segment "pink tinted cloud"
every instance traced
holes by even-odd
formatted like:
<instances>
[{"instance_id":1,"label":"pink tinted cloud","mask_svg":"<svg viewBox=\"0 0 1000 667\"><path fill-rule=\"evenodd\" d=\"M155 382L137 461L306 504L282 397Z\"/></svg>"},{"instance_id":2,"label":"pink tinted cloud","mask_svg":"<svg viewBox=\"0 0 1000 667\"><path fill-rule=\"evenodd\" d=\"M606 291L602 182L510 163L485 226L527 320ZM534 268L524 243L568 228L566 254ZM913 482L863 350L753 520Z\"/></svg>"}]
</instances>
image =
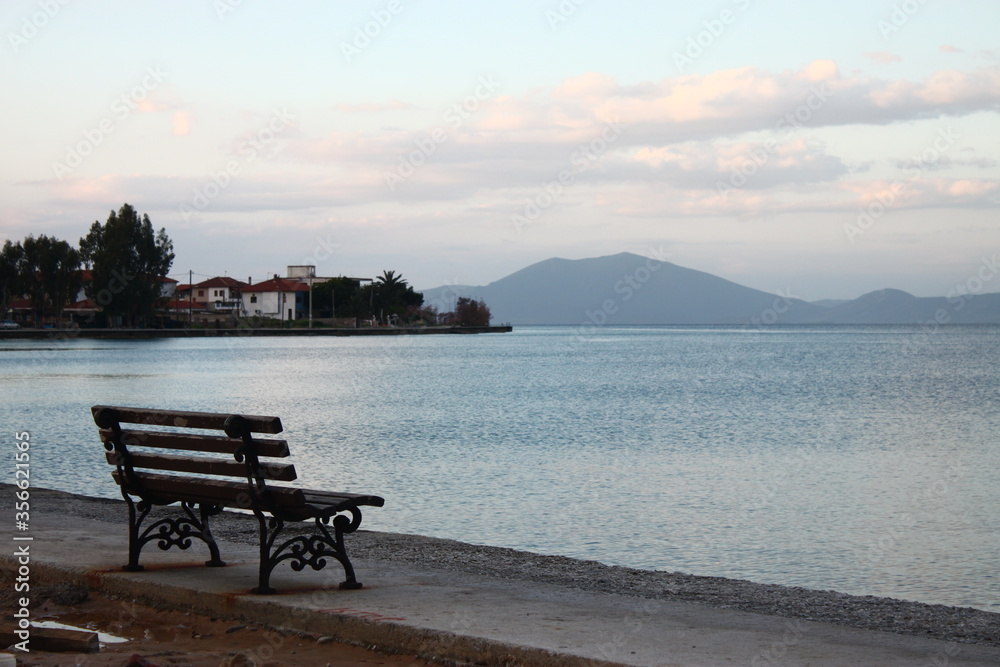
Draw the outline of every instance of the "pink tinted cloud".
<instances>
[{"instance_id":1,"label":"pink tinted cloud","mask_svg":"<svg viewBox=\"0 0 1000 667\"><path fill-rule=\"evenodd\" d=\"M190 127L191 117L189 113L184 111L175 111L173 118L173 123L172 134L179 137L188 136L190 133Z\"/></svg>"},{"instance_id":2,"label":"pink tinted cloud","mask_svg":"<svg viewBox=\"0 0 1000 667\"><path fill-rule=\"evenodd\" d=\"M839 159L827 153L823 147L802 139L775 144L744 142L719 145L713 142L688 143L655 148L645 147L638 150L630 158L633 162L648 166L653 172L670 181L670 174L674 174L676 183L688 188L717 190L720 182L738 189L760 189L784 185L829 181L846 172L847 168Z\"/></svg>"},{"instance_id":3,"label":"pink tinted cloud","mask_svg":"<svg viewBox=\"0 0 1000 667\"><path fill-rule=\"evenodd\" d=\"M991 206L995 205L990 198L1000 191L1000 181L985 179L959 179L937 178L935 179L911 179L856 181L840 184L840 188L855 195L855 205L860 208L878 205L893 209L946 207L957 206Z\"/></svg>"},{"instance_id":4,"label":"pink tinted cloud","mask_svg":"<svg viewBox=\"0 0 1000 667\"><path fill-rule=\"evenodd\" d=\"M685 76L626 86L596 72L569 79L549 91L536 91L521 97L508 97L491 102L491 109L470 120L469 126L496 133L497 141L535 141L571 143L582 140L605 123L614 122L642 128L623 137L623 142L660 144L775 129L781 119L808 106L808 127L862 123L882 124L924 117L927 113L960 114L1000 105L1000 67L988 67L968 72L940 71L921 81L844 76L832 61L820 60L794 71L776 73L752 67L725 70L698 76Z\"/></svg>"},{"instance_id":5,"label":"pink tinted cloud","mask_svg":"<svg viewBox=\"0 0 1000 667\"><path fill-rule=\"evenodd\" d=\"M904 120L925 111L938 110L943 113L965 112L994 108L1000 100L1000 68L991 67L968 72L953 70L940 71L933 74L923 83L904 81L885 82L880 85L869 86L868 97L877 107L895 109L897 118Z\"/></svg>"},{"instance_id":6,"label":"pink tinted cloud","mask_svg":"<svg viewBox=\"0 0 1000 667\"><path fill-rule=\"evenodd\" d=\"M969 72L941 71L920 82L843 75L833 61L818 60L796 71L772 72L754 67L724 70L705 75L679 77L624 86L605 74L593 72L565 80L558 86L490 99L457 125L438 123L446 136L441 148L455 147L476 153L480 159L516 153L527 159L542 159L547 155L569 155L573 148L595 139L610 122L627 127L613 148L667 146L688 141L705 141L757 131L786 132L791 126L780 123L793 113L808 120L796 124L813 130L825 126L903 122L935 114L958 114L995 109L1000 102L1000 67L988 67ZM296 150L309 160L383 161L387 155L411 149L435 127L410 127L379 133L340 131L324 137L304 137Z\"/></svg>"},{"instance_id":7,"label":"pink tinted cloud","mask_svg":"<svg viewBox=\"0 0 1000 667\"><path fill-rule=\"evenodd\" d=\"M1000 66L970 71L940 71L920 81L843 74L833 61L819 60L796 70L774 72L752 67L624 85L597 71L568 79L556 86L488 99L459 123L440 122L378 131L342 129L323 136L287 135L289 144L281 158L304 165L299 178L320 194L324 189L309 175L313 165L324 164L324 175L350 173L356 189L344 199L358 202L357 192L377 198L387 196L384 176L426 143L432 131L440 130L442 138L392 197L412 201L454 201L475 196L484 201L513 192L534 191L566 169L574 169L574 193L606 191L626 183L644 191L658 188L678 199L678 211L736 215L741 211L846 210L885 186L862 180L857 171L809 137L814 129L851 123L879 125L941 115L996 109L1000 103ZM948 187L936 189L915 186L900 203L907 206L951 205L972 201L974 187L993 187L950 181ZM624 128L584 169L576 170L573 156L597 140L611 122ZM717 182L725 181L763 151L765 158L748 171L752 176L723 202L718 201ZM789 113L808 110L797 134L777 123ZM749 132L762 132L774 140L765 144L758 134L753 142L742 140Z\"/></svg>"}]
</instances>

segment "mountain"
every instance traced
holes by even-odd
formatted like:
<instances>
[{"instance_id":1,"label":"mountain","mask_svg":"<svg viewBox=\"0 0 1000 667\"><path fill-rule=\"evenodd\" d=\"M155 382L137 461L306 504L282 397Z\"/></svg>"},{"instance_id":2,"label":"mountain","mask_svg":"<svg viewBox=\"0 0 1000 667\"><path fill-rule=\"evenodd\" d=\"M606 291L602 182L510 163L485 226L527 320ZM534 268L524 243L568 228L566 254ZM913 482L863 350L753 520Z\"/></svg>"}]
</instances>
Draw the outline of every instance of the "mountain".
<instances>
[{"instance_id":1,"label":"mountain","mask_svg":"<svg viewBox=\"0 0 1000 667\"><path fill-rule=\"evenodd\" d=\"M494 321L516 324L702 324L706 323L735 324L787 322L819 317L828 309L797 299L788 298L749 288L707 273L630 253L578 260L553 258L534 264L486 286L446 286L423 291L426 304L433 304L443 311L450 310L457 295L483 299L492 311Z\"/></svg>"},{"instance_id":2,"label":"mountain","mask_svg":"<svg viewBox=\"0 0 1000 667\"><path fill-rule=\"evenodd\" d=\"M866 294L854 300L829 308L819 322L823 323L866 324L924 324L929 326L954 323L1000 323L1000 294L994 293L949 297L917 297L903 291L894 289L884 289Z\"/></svg>"},{"instance_id":3,"label":"mountain","mask_svg":"<svg viewBox=\"0 0 1000 667\"><path fill-rule=\"evenodd\" d=\"M527 267L486 286L452 285L423 290L425 302L444 312L452 310L457 296L481 299L489 306L495 323L573 325L634 324L739 324L753 326L772 324L877 324L1000 323L1000 293L960 297L919 297L894 289L879 290L847 302L829 301L814 303L753 289L707 273L631 253L576 260L552 258Z\"/></svg>"}]
</instances>

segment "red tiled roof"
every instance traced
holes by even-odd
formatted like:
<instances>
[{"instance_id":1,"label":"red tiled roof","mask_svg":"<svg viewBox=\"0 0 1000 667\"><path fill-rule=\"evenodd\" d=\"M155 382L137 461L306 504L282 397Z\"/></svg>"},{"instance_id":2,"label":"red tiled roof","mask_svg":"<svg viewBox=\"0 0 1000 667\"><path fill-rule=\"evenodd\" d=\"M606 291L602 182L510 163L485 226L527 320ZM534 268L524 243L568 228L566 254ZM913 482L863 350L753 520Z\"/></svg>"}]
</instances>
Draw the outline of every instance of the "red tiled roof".
<instances>
[{"instance_id":1,"label":"red tiled roof","mask_svg":"<svg viewBox=\"0 0 1000 667\"><path fill-rule=\"evenodd\" d=\"M215 277L196 284L192 287L199 288L206 288L229 287L227 288L244 287L248 284L230 277Z\"/></svg>"}]
</instances>

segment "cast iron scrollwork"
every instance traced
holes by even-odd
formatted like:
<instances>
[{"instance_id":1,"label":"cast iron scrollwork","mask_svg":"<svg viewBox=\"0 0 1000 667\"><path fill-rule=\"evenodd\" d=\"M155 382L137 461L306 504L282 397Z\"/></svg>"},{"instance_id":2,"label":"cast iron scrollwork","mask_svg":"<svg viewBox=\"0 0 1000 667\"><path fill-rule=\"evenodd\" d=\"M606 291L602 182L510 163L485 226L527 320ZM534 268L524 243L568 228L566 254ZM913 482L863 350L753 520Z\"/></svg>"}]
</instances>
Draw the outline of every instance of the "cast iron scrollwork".
<instances>
[{"instance_id":1,"label":"cast iron scrollwork","mask_svg":"<svg viewBox=\"0 0 1000 667\"><path fill-rule=\"evenodd\" d=\"M225 562L221 560L219 549L209 529L209 517L221 512L222 506L205 504L198 505L199 515L195 513L194 503L180 502L185 516L162 518L143 529L142 524L148 515L152 506L150 502L144 499L136 503L123 491L123 495L129 504L130 541L129 563L123 568L127 571L142 571L142 567L138 562L141 551L146 544L155 541L158 548L164 551L176 546L184 551L192 546L192 537L204 541L209 548L211 559L205 563L209 566L224 566Z\"/></svg>"},{"instance_id":2,"label":"cast iron scrollwork","mask_svg":"<svg viewBox=\"0 0 1000 667\"><path fill-rule=\"evenodd\" d=\"M334 535L328 529L329 517L317 517L314 522L319 533L292 537L275 547L277 540L284 527L284 521L278 517L268 519L258 512L262 533L267 534L261 543L260 575L258 585L253 592L266 594L275 592L269 585L270 574L275 566L287 560L294 571L302 571L307 566L318 571L326 566L330 557L334 558L344 567L346 579L339 587L347 589L360 588L347 552L343 537L345 533L353 532L361 522L360 511L356 508L349 508L351 516L339 515L333 518Z\"/></svg>"}]
</instances>

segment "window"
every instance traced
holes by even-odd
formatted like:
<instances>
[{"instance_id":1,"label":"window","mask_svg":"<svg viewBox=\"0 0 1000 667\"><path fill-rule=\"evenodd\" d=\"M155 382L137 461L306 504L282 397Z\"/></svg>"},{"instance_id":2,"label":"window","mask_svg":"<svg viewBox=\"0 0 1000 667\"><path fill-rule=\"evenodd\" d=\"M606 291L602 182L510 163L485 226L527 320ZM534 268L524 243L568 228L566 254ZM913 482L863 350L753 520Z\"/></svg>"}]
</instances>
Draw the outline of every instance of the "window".
<instances>
[{"instance_id":1,"label":"window","mask_svg":"<svg viewBox=\"0 0 1000 667\"><path fill-rule=\"evenodd\" d=\"M254 304L257 303L257 296L255 295L251 295L250 299L250 303Z\"/></svg>"},{"instance_id":2,"label":"window","mask_svg":"<svg viewBox=\"0 0 1000 667\"><path fill-rule=\"evenodd\" d=\"M201 289L199 290L198 291L198 296L200 297L204 297L205 295L205 290Z\"/></svg>"}]
</instances>

